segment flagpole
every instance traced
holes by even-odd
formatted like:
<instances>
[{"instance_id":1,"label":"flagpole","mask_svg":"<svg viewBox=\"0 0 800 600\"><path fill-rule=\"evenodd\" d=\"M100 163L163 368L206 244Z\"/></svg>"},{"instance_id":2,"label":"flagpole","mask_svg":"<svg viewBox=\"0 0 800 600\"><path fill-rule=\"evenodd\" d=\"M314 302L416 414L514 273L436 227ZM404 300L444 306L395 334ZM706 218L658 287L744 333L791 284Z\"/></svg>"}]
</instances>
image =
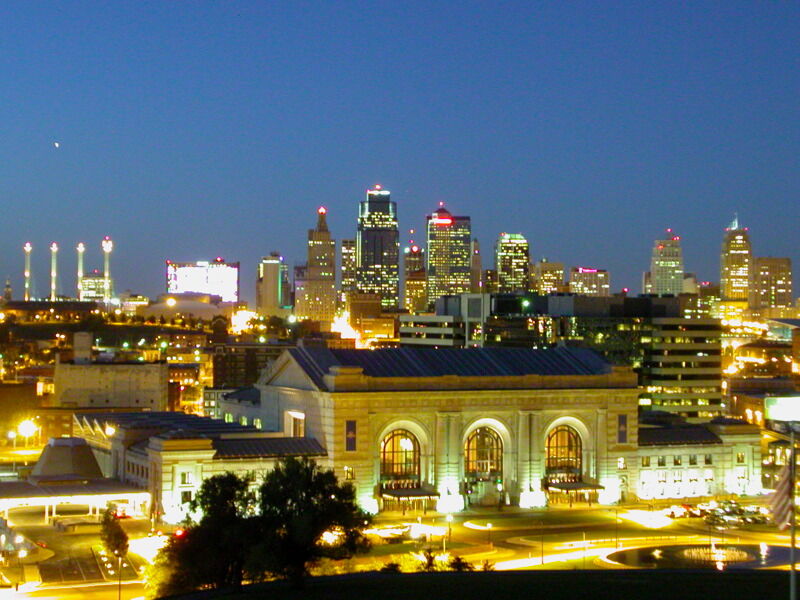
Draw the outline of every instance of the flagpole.
<instances>
[{"instance_id":1,"label":"flagpole","mask_svg":"<svg viewBox=\"0 0 800 600\"><path fill-rule=\"evenodd\" d=\"M795 444L795 436L794 423L789 423L790 429L790 467L789 471L790 493L790 524L791 530L790 565L790 600L797 600L796 573L796 554L795 550L796 542L795 494L795 473L796 467Z\"/></svg>"}]
</instances>

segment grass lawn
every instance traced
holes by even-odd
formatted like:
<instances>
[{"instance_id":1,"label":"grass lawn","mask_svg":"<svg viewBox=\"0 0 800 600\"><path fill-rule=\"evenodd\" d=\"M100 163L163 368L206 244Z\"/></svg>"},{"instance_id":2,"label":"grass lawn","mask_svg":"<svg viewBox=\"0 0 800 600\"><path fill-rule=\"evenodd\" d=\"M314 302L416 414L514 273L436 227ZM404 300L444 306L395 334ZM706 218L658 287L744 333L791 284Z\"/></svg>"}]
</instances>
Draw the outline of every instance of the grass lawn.
<instances>
[{"instance_id":1,"label":"grass lawn","mask_svg":"<svg viewBox=\"0 0 800 600\"><path fill-rule=\"evenodd\" d=\"M779 571L734 571L720 572L620 570L595 571L542 571L473 573L395 574L362 574L309 579L304 590L292 590L284 581L247 587L240 592L218 592L188 595L181 598L247 600L265 597L274 600L350 600L354 598L390 600L428 599L445 600L493 600L508 598L545 598L549 600L572 600L584 598L595 600L763 600L788 596L788 573Z\"/></svg>"}]
</instances>

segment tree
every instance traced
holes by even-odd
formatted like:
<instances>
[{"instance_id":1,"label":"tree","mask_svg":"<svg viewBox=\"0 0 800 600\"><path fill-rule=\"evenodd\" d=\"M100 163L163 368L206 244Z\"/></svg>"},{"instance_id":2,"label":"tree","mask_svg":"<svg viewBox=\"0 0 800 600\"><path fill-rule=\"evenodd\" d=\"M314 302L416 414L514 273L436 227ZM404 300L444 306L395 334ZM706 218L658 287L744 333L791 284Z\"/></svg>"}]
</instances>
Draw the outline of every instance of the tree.
<instances>
[{"instance_id":1,"label":"tree","mask_svg":"<svg viewBox=\"0 0 800 600\"><path fill-rule=\"evenodd\" d=\"M120 524L116 516L116 510L114 506L109 506L103 515L101 523L101 540L107 552L116 556L118 560L117 566L119 582L118 589L118 598L121 598L122 570L122 561L128 551L128 536Z\"/></svg>"},{"instance_id":2,"label":"tree","mask_svg":"<svg viewBox=\"0 0 800 600\"><path fill-rule=\"evenodd\" d=\"M301 587L309 566L321 557L331 555L342 557L366 550L369 546L359 529L369 522L369 517L359 509L354 500L355 494L352 485L339 483L333 471L321 469L312 459L290 457L281 460L265 478L260 488L260 518L265 536L261 555L266 570L288 578L295 586ZM336 532L341 540L336 545L322 543L322 534L327 531Z\"/></svg>"},{"instance_id":3,"label":"tree","mask_svg":"<svg viewBox=\"0 0 800 600\"><path fill-rule=\"evenodd\" d=\"M250 489L252 477L243 477L229 472L205 479L190 506L192 512L198 511L202 516L196 524L187 524L181 536L173 536L158 556L148 577L152 582L148 591L153 597L157 597L191 591L200 588L238 588L247 574L248 560L252 550L259 541L258 521L254 518L255 496Z\"/></svg>"},{"instance_id":4,"label":"tree","mask_svg":"<svg viewBox=\"0 0 800 600\"><path fill-rule=\"evenodd\" d=\"M109 506L104 513L101 522L101 539L104 547L108 553L121 557L125 556L128 551L128 536L120 524L116 516L116 511L114 507Z\"/></svg>"}]
</instances>

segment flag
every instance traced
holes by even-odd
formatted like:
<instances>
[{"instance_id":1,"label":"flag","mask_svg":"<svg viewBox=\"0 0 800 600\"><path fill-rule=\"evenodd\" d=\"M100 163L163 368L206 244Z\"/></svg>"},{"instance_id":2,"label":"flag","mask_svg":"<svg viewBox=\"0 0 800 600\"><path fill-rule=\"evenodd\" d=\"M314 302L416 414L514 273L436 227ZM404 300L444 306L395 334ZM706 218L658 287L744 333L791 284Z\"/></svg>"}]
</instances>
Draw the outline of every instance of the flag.
<instances>
[{"instance_id":1,"label":"flag","mask_svg":"<svg viewBox=\"0 0 800 600\"><path fill-rule=\"evenodd\" d=\"M791 480L791 472L790 465L788 462L782 469L779 475L775 491L769 500L773 515L773 519L778 528L782 530L789 526L790 520L792 504L793 484Z\"/></svg>"}]
</instances>

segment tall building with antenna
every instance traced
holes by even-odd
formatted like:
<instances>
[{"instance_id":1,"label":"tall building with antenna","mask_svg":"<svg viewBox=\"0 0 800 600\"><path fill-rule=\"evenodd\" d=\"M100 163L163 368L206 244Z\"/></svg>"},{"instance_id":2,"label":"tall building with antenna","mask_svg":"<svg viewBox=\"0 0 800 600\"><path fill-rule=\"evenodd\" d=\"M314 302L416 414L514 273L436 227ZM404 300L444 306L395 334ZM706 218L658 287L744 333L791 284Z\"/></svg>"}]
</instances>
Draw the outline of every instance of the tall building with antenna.
<instances>
[{"instance_id":1,"label":"tall building with antenna","mask_svg":"<svg viewBox=\"0 0 800 600\"><path fill-rule=\"evenodd\" d=\"M753 259L751 245L749 237L748 228L741 227L737 214L729 227L725 229L720 258L720 290L723 301L748 301Z\"/></svg>"},{"instance_id":2,"label":"tall building with antenna","mask_svg":"<svg viewBox=\"0 0 800 600\"><path fill-rule=\"evenodd\" d=\"M357 266L356 283L357 291L362 294L377 294L384 309L396 308L399 304L399 233L396 203L391 200L390 191L376 185L366 192L366 199L360 202L356 238L356 258Z\"/></svg>"}]
</instances>

